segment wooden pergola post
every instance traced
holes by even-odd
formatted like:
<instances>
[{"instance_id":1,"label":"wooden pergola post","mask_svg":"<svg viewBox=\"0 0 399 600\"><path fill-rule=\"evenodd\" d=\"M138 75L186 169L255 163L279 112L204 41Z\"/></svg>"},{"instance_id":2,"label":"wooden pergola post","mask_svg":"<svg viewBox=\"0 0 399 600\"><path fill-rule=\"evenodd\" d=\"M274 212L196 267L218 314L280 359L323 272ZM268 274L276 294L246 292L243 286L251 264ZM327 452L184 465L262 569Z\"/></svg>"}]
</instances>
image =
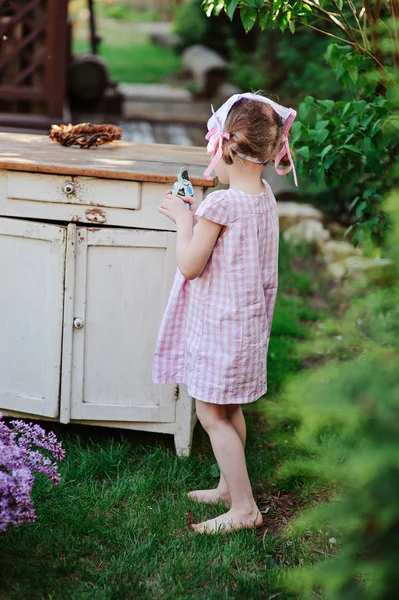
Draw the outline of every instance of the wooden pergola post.
<instances>
[{"instance_id":1,"label":"wooden pergola post","mask_svg":"<svg viewBox=\"0 0 399 600\"><path fill-rule=\"evenodd\" d=\"M0 0L0 125L46 128L55 120L62 120L66 88L66 74L69 56L68 14L67 10L68 0Z\"/></svg>"}]
</instances>

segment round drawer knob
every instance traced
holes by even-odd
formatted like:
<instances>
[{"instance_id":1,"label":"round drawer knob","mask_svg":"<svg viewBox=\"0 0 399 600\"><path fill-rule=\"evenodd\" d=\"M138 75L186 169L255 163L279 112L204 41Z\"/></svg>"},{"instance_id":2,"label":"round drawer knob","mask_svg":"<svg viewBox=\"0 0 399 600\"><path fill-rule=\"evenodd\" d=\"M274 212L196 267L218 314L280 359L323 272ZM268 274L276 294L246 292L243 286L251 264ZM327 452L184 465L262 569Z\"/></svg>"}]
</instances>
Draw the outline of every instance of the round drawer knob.
<instances>
[{"instance_id":1,"label":"round drawer knob","mask_svg":"<svg viewBox=\"0 0 399 600\"><path fill-rule=\"evenodd\" d=\"M74 327L77 329L81 329L83 326L83 319L81 318L75 318L73 322Z\"/></svg>"},{"instance_id":2,"label":"round drawer knob","mask_svg":"<svg viewBox=\"0 0 399 600\"><path fill-rule=\"evenodd\" d=\"M64 188L64 192L69 195L75 192L75 187L73 183L69 182L70 183L65 184Z\"/></svg>"}]
</instances>

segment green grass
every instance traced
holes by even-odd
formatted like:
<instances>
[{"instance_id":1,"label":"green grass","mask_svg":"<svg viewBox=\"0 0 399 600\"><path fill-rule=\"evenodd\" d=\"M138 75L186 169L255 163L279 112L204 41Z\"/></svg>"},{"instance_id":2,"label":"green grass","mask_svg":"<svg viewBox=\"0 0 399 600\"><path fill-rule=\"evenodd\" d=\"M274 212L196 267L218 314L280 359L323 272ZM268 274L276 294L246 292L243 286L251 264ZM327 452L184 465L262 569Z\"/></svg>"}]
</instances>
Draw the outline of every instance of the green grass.
<instances>
[{"instance_id":1,"label":"green grass","mask_svg":"<svg viewBox=\"0 0 399 600\"><path fill-rule=\"evenodd\" d=\"M159 20L159 17L155 11L149 9L141 10L135 10L123 2L119 2L109 5L99 5L98 16L105 18L115 19L125 21L131 21L137 23L145 23Z\"/></svg>"},{"instance_id":2,"label":"green grass","mask_svg":"<svg viewBox=\"0 0 399 600\"><path fill-rule=\"evenodd\" d=\"M96 0L94 5L96 18L109 19L114 19L124 21L131 21L137 23L145 23L160 20L160 16L155 10L147 9L135 9L131 7L129 2L125 2L120 0ZM87 0L70 0L69 10L72 18L77 18L81 13L87 9Z\"/></svg>"},{"instance_id":3,"label":"green grass","mask_svg":"<svg viewBox=\"0 0 399 600\"><path fill-rule=\"evenodd\" d=\"M164 48L155 45L148 42L134 43L121 47L110 42L104 41L100 47L100 54L105 60L109 68L111 79L125 83L155 83L164 82L179 69L181 65L179 57L172 49ZM88 50L88 44L83 40L76 40L74 44L74 52L84 52Z\"/></svg>"},{"instance_id":4,"label":"green grass","mask_svg":"<svg viewBox=\"0 0 399 600\"><path fill-rule=\"evenodd\" d=\"M130 83L159 83L167 80L181 68L181 61L176 51L170 48L165 48L154 44L150 41L147 33L142 31L134 22L118 22L107 19L99 22L99 34L102 39L99 49L100 56L104 58L108 66L111 78L119 82ZM74 34L73 49L75 53L89 51L89 33L86 28L82 29L77 28Z\"/></svg>"},{"instance_id":5,"label":"green grass","mask_svg":"<svg viewBox=\"0 0 399 600\"><path fill-rule=\"evenodd\" d=\"M143 600L156 598L162 600L228 600L233 599L251 600L266 599L277 593L279 600L287 600L288 596L279 589L279 575L287 567L312 562L314 558L300 537L287 539L273 532L275 521L281 519L281 508L269 513L269 531L246 531L228 536L202 536L193 534L186 525L187 514L192 508L195 521L214 517L216 508L192 503L185 497L188 489L212 486L217 482L217 470L206 434L197 423L192 454L189 458L176 458L170 436L92 428L54 426L66 449L66 460L61 464L62 480L58 487L51 486L46 479L38 477L35 485L34 496L38 519L34 525L11 529L0 537L0 598L10 600L84 600ZM297 343L308 335L305 325L319 316L310 306L316 285L308 276L306 286L302 275L292 271L290 250L282 244L280 289L271 340L268 377L270 394L253 405L246 407L248 430L247 461L255 495L262 511L275 498L294 497L300 505L318 494L317 482L305 482L301 478L286 480L277 477L278 466L297 452L291 441L293 427L291 422L272 418L273 406L278 404L280 386L298 371L300 364L295 356ZM325 539L314 539L318 554L325 552Z\"/></svg>"}]
</instances>

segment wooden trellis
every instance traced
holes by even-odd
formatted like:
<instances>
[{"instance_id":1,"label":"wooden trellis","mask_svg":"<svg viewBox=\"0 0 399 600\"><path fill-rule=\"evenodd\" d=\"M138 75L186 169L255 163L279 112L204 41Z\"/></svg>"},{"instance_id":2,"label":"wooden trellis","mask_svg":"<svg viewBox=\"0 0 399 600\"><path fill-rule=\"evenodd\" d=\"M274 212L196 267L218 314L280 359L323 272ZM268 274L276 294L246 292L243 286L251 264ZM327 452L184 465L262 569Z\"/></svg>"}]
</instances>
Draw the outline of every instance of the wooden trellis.
<instances>
[{"instance_id":1,"label":"wooden trellis","mask_svg":"<svg viewBox=\"0 0 399 600\"><path fill-rule=\"evenodd\" d=\"M54 120L62 118L65 90L67 61L69 52L69 32L67 18L67 8L68 0L0 0L0 124L46 127Z\"/></svg>"}]
</instances>

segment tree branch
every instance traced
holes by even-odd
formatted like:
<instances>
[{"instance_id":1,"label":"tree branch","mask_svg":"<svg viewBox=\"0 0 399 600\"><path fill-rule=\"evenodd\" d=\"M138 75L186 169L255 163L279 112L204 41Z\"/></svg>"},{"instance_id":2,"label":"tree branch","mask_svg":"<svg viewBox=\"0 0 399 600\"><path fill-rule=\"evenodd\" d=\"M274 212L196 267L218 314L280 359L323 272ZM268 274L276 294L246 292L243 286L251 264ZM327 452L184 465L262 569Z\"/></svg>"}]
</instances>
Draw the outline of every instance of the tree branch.
<instances>
[{"instance_id":1,"label":"tree branch","mask_svg":"<svg viewBox=\"0 0 399 600\"><path fill-rule=\"evenodd\" d=\"M362 38L363 44L366 49L370 49L371 47L364 30L363 30L356 12L356 8L351 0L348 0L348 4L352 12L354 18L358 26L358 29Z\"/></svg>"},{"instance_id":2,"label":"tree branch","mask_svg":"<svg viewBox=\"0 0 399 600\"><path fill-rule=\"evenodd\" d=\"M303 3L307 5L311 8L318 11L327 16L327 18L331 21L344 33L347 38L351 37L351 34L347 31L345 27L336 17L326 10L321 7L310 0L303 0Z\"/></svg>"},{"instance_id":3,"label":"tree branch","mask_svg":"<svg viewBox=\"0 0 399 600\"><path fill-rule=\"evenodd\" d=\"M356 42L356 39L352 31L352 27L351 26L347 20L343 12L340 8L336 0L332 0L333 4L335 5L341 16L341 17L347 26L348 30L350 33L353 40L354 41Z\"/></svg>"},{"instance_id":4,"label":"tree branch","mask_svg":"<svg viewBox=\"0 0 399 600\"><path fill-rule=\"evenodd\" d=\"M377 66L380 70L384 70L389 76L388 72L382 63L378 59L378 58L357 42L354 42L340 37L320 29L313 26L309 24L301 23L304 25L318 32L343 42L357 49L368 56Z\"/></svg>"},{"instance_id":5,"label":"tree branch","mask_svg":"<svg viewBox=\"0 0 399 600\"><path fill-rule=\"evenodd\" d=\"M380 17L380 12L381 8L382 0L376 0L374 10L374 17L377 21Z\"/></svg>"},{"instance_id":6,"label":"tree branch","mask_svg":"<svg viewBox=\"0 0 399 600\"><path fill-rule=\"evenodd\" d=\"M321 33L328 36L343 42L350 45L354 47L358 47L358 44L354 42L344 38L335 35L315 27L307 23L302 23L303 25Z\"/></svg>"},{"instance_id":7,"label":"tree branch","mask_svg":"<svg viewBox=\"0 0 399 600\"><path fill-rule=\"evenodd\" d=\"M379 34L378 27L376 27L376 20L372 11L371 6L370 0L363 0L363 5L365 9L367 20L370 27L371 37L371 42L373 53L374 58L376 63L381 71L381 67L385 70L383 66L383 58L380 46L380 38Z\"/></svg>"}]
</instances>

